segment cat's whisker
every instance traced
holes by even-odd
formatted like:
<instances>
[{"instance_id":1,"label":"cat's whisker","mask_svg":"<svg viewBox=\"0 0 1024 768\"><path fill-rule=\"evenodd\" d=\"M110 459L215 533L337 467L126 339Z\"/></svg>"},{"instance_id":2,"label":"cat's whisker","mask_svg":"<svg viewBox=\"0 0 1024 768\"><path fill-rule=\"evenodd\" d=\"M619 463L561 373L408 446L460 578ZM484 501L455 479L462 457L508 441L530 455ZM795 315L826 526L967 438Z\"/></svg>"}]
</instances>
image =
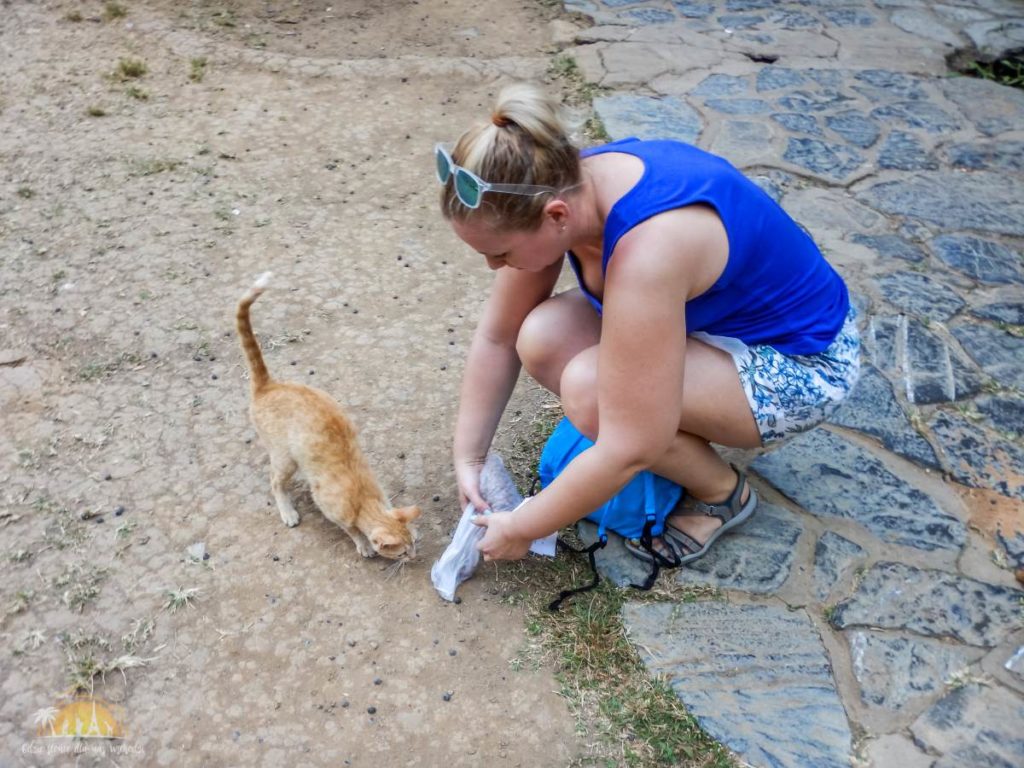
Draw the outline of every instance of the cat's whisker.
<instances>
[{"instance_id":1,"label":"cat's whisker","mask_svg":"<svg viewBox=\"0 0 1024 768\"><path fill-rule=\"evenodd\" d=\"M385 580L390 581L395 576L403 570L406 561L402 560L398 560L386 568L385 573Z\"/></svg>"}]
</instances>

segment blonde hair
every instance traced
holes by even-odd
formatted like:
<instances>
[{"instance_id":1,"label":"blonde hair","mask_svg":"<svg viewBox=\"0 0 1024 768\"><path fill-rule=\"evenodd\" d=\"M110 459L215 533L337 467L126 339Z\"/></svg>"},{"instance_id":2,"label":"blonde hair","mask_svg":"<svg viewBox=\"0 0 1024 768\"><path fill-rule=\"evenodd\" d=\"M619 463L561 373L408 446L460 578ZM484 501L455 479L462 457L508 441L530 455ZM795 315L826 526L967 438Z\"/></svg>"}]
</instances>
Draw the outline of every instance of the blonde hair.
<instances>
[{"instance_id":1,"label":"blonde hair","mask_svg":"<svg viewBox=\"0 0 1024 768\"><path fill-rule=\"evenodd\" d=\"M451 154L454 162L491 183L542 185L561 191L578 184L580 180L579 152L569 139L561 117L559 105L532 84L520 83L505 87L499 94L489 120L475 125L462 135ZM441 192L441 208L445 219L461 221L477 216L486 216L501 228L532 230L540 225L542 207L553 198L546 194L531 196L486 192L479 208L469 209L459 201L450 179Z\"/></svg>"}]
</instances>

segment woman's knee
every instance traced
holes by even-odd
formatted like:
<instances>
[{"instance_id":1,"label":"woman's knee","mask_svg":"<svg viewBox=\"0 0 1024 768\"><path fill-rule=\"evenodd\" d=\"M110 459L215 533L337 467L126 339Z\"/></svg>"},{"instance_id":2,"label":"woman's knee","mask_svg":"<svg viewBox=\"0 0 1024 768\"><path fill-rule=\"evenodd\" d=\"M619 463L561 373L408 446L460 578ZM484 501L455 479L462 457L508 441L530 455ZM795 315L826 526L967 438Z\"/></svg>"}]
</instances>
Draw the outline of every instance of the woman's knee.
<instances>
[{"instance_id":1,"label":"woman's knee","mask_svg":"<svg viewBox=\"0 0 1024 768\"><path fill-rule=\"evenodd\" d=\"M578 354L564 366L560 381L560 394L563 410L574 426L590 439L595 439L598 431L597 366L597 347L593 347Z\"/></svg>"},{"instance_id":2,"label":"woman's knee","mask_svg":"<svg viewBox=\"0 0 1024 768\"><path fill-rule=\"evenodd\" d=\"M583 307L571 291L548 299L532 310L521 325L516 344L517 352L527 371L544 386L557 394L562 371L567 362L582 350L596 343L599 339L599 321L586 315L594 312L588 307Z\"/></svg>"},{"instance_id":3,"label":"woman's knee","mask_svg":"<svg viewBox=\"0 0 1024 768\"><path fill-rule=\"evenodd\" d=\"M517 352L526 370L536 377L537 371L545 367L557 353L558 341L556 313L552 311L549 300L539 305L528 314L521 327L516 342Z\"/></svg>"}]
</instances>

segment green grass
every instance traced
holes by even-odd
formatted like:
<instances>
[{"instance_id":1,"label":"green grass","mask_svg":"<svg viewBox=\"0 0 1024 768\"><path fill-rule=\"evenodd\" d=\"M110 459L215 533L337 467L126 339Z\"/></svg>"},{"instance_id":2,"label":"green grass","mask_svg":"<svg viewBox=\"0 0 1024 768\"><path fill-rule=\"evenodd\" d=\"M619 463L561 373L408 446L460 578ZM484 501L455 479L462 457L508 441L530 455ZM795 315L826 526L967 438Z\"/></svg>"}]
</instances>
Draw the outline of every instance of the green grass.
<instances>
[{"instance_id":1,"label":"green grass","mask_svg":"<svg viewBox=\"0 0 1024 768\"><path fill-rule=\"evenodd\" d=\"M136 58L126 57L119 60L115 75L122 79L135 79L140 78L148 72L148 68L145 61Z\"/></svg>"},{"instance_id":2,"label":"green grass","mask_svg":"<svg viewBox=\"0 0 1024 768\"><path fill-rule=\"evenodd\" d=\"M92 381L103 378L128 366L138 365L143 359L134 353L122 353L119 357L109 361L95 361L88 363L80 368L77 373L78 381Z\"/></svg>"},{"instance_id":3,"label":"green grass","mask_svg":"<svg viewBox=\"0 0 1024 768\"><path fill-rule=\"evenodd\" d=\"M103 13L103 19L106 21L110 21L125 17L127 14L127 10L124 6L117 2L110 1L105 3Z\"/></svg>"},{"instance_id":4,"label":"green grass","mask_svg":"<svg viewBox=\"0 0 1024 768\"><path fill-rule=\"evenodd\" d=\"M1019 55L990 62L972 61L968 62L961 67L960 71L969 76L990 80L1008 86L1018 88L1024 88L1024 60Z\"/></svg>"},{"instance_id":5,"label":"green grass","mask_svg":"<svg viewBox=\"0 0 1024 768\"><path fill-rule=\"evenodd\" d=\"M23 590L18 591L9 605L5 608L5 614L10 615L21 613L27 610L35 596L34 590Z\"/></svg>"},{"instance_id":6,"label":"green grass","mask_svg":"<svg viewBox=\"0 0 1024 768\"><path fill-rule=\"evenodd\" d=\"M137 620L131 632L122 638L122 644L127 652L117 656L112 655L111 643L98 634L87 634L78 629L75 633L63 632L56 636L65 654L65 670L69 690L73 692L83 691L92 692L94 688L95 677L100 677L105 680L108 673L119 672L124 676L127 670L144 667L155 658L142 658L132 654L133 649L148 639L152 631L152 620Z\"/></svg>"},{"instance_id":7,"label":"green grass","mask_svg":"<svg viewBox=\"0 0 1024 768\"><path fill-rule=\"evenodd\" d=\"M604 578L595 590L569 598L559 612L551 613L546 607L559 590L589 581L590 568L585 557L560 555L555 561L535 561L501 564L498 578L509 602L522 605L526 613L527 657L554 665L561 693L578 719L578 728L590 744L590 750L573 765L602 765L644 768L666 766L729 768L735 764L728 752L700 729L666 681L651 676L626 636L621 611L626 600L691 600L716 594L707 588L686 589L657 587L650 594L616 587ZM523 658L512 660L513 669L522 668L527 662Z\"/></svg>"},{"instance_id":8,"label":"green grass","mask_svg":"<svg viewBox=\"0 0 1024 768\"><path fill-rule=\"evenodd\" d=\"M551 61L546 74L547 79L560 84L565 92L564 97L566 102L571 105L590 105L595 95L601 93L603 89L596 84L586 80L575 59L567 54L560 54Z\"/></svg>"},{"instance_id":9,"label":"green grass","mask_svg":"<svg viewBox=\"0 0 1024 768\"><path fill-rule=\"evenodd\" d=\"M136 100L145 101L149 99L149 92L135 85L131 85L125 89L125 94Z\"/></svg>"},{"instance_id":10,"label":"green grass","mask_svg":"<svg viewBox=\"0 0 1024 768\"><path fill-rule=\"evenodd\" d=\"M173 613L179 610L192 605L195 600L197 600L199 591L197 588L179 588L172 590L168 590L165 594L166 600L163 607Z\"/></svg>"},{"instance_id":11,"label":"green grass","mask_svg":"<svg viewBox=\"0 0 1024 768\"><path fill-rule=\"evenodd\" d=\"M173 171L181 165L181 161L164 158L155 158L151 159L137 160L132 162L130 168L131 175L135 177L145 177L159 174L164 172Z\"/></svg>"},{"instance_id":12,"label":"green grass","mask_svg":"<svg viewBox=\"0 0 1024 768\"><path fill-rule=\"evenodd\" d=\"M30 199L34 197L35 193L33 189L27 186L22 186L17 189L17 195L24 199Z\"/></svg>"},{"instance_id":13,"label":"green grass","mask_svg":"<svg viewBox=\"0 0 1024 768\"><path fill-rule=\"evenodd\" d=\"M547 79L561 86L565 103L572 106L591 106L594 97L605 90L596 84L587 81L574 58L566 54L560 54L553 59L547 70ZM606 142L611 139L602 121L592 113L581 129L586 141L590 143L601 143Z\"/></svg>"},{"instance_id":14,"label":"green grass","mask_svg":"<svg viewBox=\"0 0 1024 768\"><path fill-rule=\"evenodd\" d=\"M607 131L602 120L597 115L591 115L584 124L583 129L584 134L589 141L600 143L610 141L611 137Z\"/></svg>"},{"instance_id":15,"label":"green grass","mask_svg":"<svg viewBox=\"0 0 1024 768\"><path fill-rule=\"evenodd\" d=\"M207 64L207 60L204 56L190 59L190 68L189 79L193 82L201 82L205 76Z\"/></svg>"},{"instance_id":16,"label":"green grass","mask_svg":"<svg viewBox=\"0 0 1024 768\"><path fill-rule=\"evenodd\" d=\"M105 569L75 564L65 568L64 572L53 581L54 588L62 591L62 600L69 609L81 612L85 605L95 600L100 595L100 586L109 574Z\"/></svg>"}]
</instances>

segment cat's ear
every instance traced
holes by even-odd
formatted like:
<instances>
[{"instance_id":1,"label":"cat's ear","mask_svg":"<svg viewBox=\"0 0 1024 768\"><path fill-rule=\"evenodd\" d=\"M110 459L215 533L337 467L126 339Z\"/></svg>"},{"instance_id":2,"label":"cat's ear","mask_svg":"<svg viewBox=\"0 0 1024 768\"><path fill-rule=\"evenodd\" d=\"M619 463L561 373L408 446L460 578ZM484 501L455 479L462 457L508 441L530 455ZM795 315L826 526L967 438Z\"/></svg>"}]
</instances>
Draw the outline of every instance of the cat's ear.
<instances>
[{"instance_id":1,"label":"cat's ear","mask_svg":"<svg viewBox=\"0 0 1024 768\"><path fill-rule=\"evenodd\" d=\"M375 550L379 552L402 545L403 543L402 539L381 527L373 529L369 538Z\"/></svg>"},{"instance_id":2,"label":"cat's ear","mask_svg":"<svg viewBox=\"0 0 1024 768\"><path fill-rule=\"evenodd\" d=\"M399 521L404 523L408 523L416 519L420 516L421 512L418 506L408 506L391 510L391 514Z\"/></svg>"}]
</instances>

